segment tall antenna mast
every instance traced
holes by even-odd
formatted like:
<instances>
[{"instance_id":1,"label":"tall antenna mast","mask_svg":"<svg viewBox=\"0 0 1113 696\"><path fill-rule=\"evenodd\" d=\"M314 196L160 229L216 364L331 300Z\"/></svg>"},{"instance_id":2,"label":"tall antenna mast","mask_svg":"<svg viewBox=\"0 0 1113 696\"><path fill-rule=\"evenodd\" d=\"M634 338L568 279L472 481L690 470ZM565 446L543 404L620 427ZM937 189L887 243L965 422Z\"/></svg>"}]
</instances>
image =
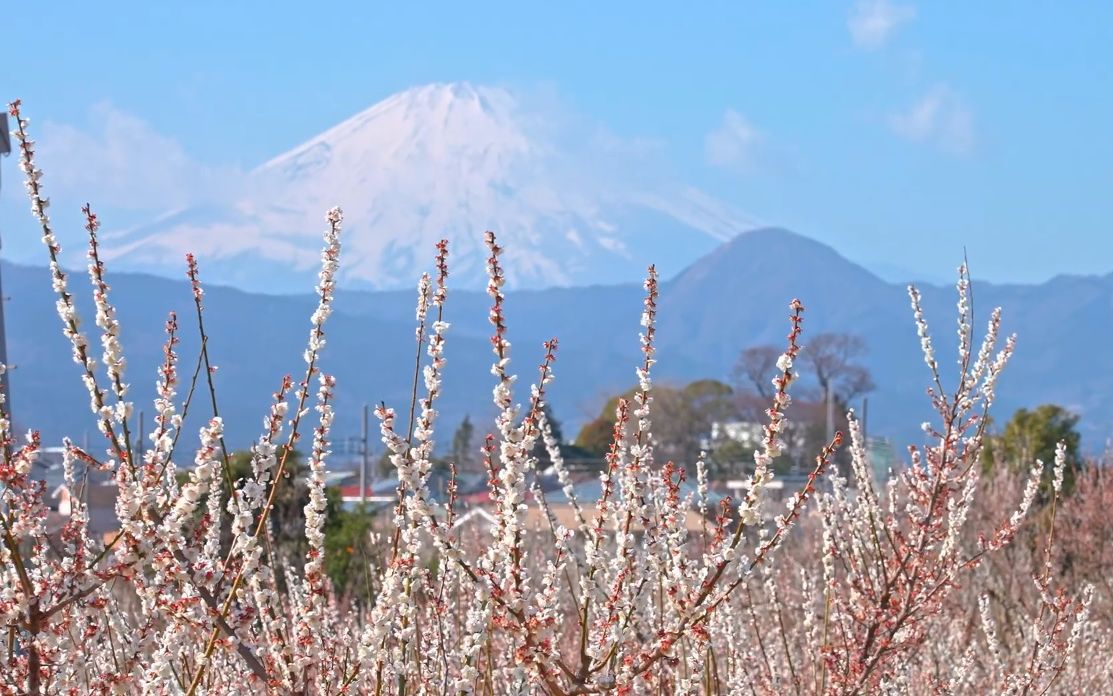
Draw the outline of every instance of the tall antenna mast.
<instances>
[{"instance_id":1,"label":"tall antenna mast","mask_svg":"<svg viewBox=\"0 0 1113 696\"><path fill-rule=\"evenodd\" d=\"M0 281L0 363L7 367L8 363L5 326L3 306L4 300L2 281ZM7 113L0 111L0 156L8 156L11 151L11 145ZM14 423L12 416L12 397L9 382L9 370L5 369L0 376L0 389L5 396L5 409L8 415L9 422Z\"/></svg>"}]
</instances>

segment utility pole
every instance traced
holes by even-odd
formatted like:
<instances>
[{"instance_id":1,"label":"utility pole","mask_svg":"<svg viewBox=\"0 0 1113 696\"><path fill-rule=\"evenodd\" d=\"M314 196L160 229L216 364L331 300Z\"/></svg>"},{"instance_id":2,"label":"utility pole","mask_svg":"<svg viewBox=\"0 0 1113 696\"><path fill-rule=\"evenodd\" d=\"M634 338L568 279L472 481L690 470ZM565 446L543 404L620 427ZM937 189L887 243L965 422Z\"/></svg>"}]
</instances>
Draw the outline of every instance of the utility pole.
<instances>
[{"instance_id":1,"label":"utility pole","mask_svg":"<svg viewBox=\"0 0 1113 696\"><path fill-rule=\"evenodd\" d=\"M0 388L5 397L4 408L8 416L9 421L14 425L12 405L12 397L10 388L5 325L3 307L4 301L2 283L0 281L0 364L6 366L0 378ZM0 112L0 156L8 156L11 151L11 146L7 114L6 112Z\"/></svg>"},{"instance_id":2,"label":"utility pole","mask_svg":"<svg viewBox=\"0 0 1113 696\"><path fill-rule=\"evenodd\" d=\"M142 409L139 413L138 432L138 441L135 447L141 453L142 453L144 446L145 415Z\"/></svg>"},{"instance_id":3,"label":"utility pole","mask_svg":"<svg viewBox=\"0 0 1113 696\"><path fill-rule=\"evenodd\" d=\"M826 438L827 442L831 442L834 437L834 402L832 396L832 392L829 383L825 389L826 415Z\"/></svg>"},{"instance_id":4,"label":"utility pole","mask_svg":"<svg viewBox=\"0 0 1113 696\"><path fill-rule=\"evenodd\" d=\"M364 404L362 410L361 447L361 458L359 482L360 488L360 503L362 507L366 504L366 484L369 456L369 408L368 404Z\"/></svg>"}]
</instances>

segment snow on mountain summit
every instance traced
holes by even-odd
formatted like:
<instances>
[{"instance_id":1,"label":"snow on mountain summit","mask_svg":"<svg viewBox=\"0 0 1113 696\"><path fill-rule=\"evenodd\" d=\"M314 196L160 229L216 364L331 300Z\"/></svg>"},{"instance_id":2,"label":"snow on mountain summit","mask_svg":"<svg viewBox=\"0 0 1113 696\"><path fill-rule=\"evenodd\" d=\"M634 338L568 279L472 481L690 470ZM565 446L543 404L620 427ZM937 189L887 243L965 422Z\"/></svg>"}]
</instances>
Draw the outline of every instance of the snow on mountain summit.
<instances>
[{"instance_id":1,"label":"snow on mountain summit","mask_svg":"<svg viewBox=\"0 0 1113 696\"><path fill-rule=\"evenodd\" d=\"M396 166L419 157L441 161L467 157L478 163L486 163L508 155L512 157L528 154L532 147L514 120L515 100L504 90L474 87L466 83L418 87L392 96L259 167L261 172L279 172L284 176L295 179L331 167Z\"/></svg>"},{"instance_id":2,"label":"snow on mountain summit","mask_svg":"<svg viewBox=\"0 0 1113 696\"><path fill-rule=\"evenodd\" d=\"M184 209L118 235L110 252L125 265L150 270L179 269L182 252L195 251L215 279L249 289L284 292L298 289L315 268L324 211L337 204L345 209L345 228L341 283L350 287L395 288L412 286L421 270L429 268L436 240L449 240L456 286L480 287L484 270L483 231L495 230L506 250L505 265L510 285L533 287L637 281L651 261L671 273L749 226L741 216L695 190L640 181L639 171L625 172L621 158L609 158L604 145L569 136L549 113L527 110L507 89L455 83L421 86L393 95L253 170L235 202Z\"/></svg>"}]
</instances>

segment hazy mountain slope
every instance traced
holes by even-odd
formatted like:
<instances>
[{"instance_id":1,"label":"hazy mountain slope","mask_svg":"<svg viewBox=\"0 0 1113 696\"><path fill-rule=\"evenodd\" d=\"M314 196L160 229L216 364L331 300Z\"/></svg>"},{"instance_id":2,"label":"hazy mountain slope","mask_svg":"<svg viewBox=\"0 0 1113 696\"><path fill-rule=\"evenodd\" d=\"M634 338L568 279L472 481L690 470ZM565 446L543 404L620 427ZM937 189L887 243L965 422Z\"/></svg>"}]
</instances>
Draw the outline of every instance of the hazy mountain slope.
<instances>
[{"instance_id":1,"label":"hazy mountain slope","mask_svg":"<svg viewBox=\"0 0 1113 696\"><path fill-rule=\"evenodd\" d=\"M693 375L727 375L741 346L757 343L783 344L790 298L800 298L806 306L804 345L816 332L835 331L858 333L868 342L867 362L879 389L869 395L870 430L898 436L903 441L919 441L918 424L931 416L925 390L930 378L921 356L905 285L887 283L818 242L784 230L768 229L745 233L694 264L666 286L661 303L660 364L695 364ZM1052 402L1078 410L1089 447L1101 447L1113 421L1113 358L1099 348L1113 340L1113 274L1102 277L1062 277L1034 286L973 283L976 339L980 339L993 306L1003 307L1002 335L1018 333L1017 350L1000 384L995 417L1005 420L1016 408ZM946 387L953 385L956 349L956 294L952 287L920 285Z\"/></svg>"},{"instance_id":2,"label":"hazy mountain slope","mask_svg":"<svg viewBox=\"0 0 1113 696\"><path fill-rule=\"evenodd\" d=\"M821 331L850 331L865 337L870 350L867 360L879 388L870 397L870 428L873 433L895 435L900 443L919 440L918 424L930 415L923 389L928 383L904 287L884 282L820 244L783 230L761 230L741 235L661 286L658 376L662 382L727 376L740 348L759 343L782 344L787 328L788 301L797 296L807 305L804 342ZM1001 384L996 414L1005 417L1018 407L1053 401L1079 410L1088 448L1101 447L1113 421L1113 356L1103 349L1113 338L1113 277L1061 277L1037 286L974 284L974 306L980 331L993 306L1004 306L1004 331L1019 333L1017 353ZM569 434L595 413L605 397L633 385L642 290L632 285L509 291L507 306L513 364L520 377L519 400L534 377L543 340L555 336L561 339L551 399ZM234 446L245 446L256 435L270 395L285 372L299 374L312 297L253 294L212 286L206 295L207 315L222 402ZM408 404L414 352L412 291L382 292L345 291L338 296L322 366L339 377L337 440L359 433L359 405L383 400L402 409ZM95 432L68 348L58 329L46 270L4 264L10 360L18 365L12 376L17 425L41 427L50 442L67 433ZM191 369L196 350L190 294L186 283L141 275L111 274L115 298L119 306L135 399L147 411L167 308L181 311L183 374ZM446 316L450 324L441 431L450 431L466 412L486 428L490 407L488 297L480 291L451 291ZM926 286L922 288L946 384L951 383L955 337L954 289ZM77 273L70 281L83 299L86 279Z\"/></svg>"},{"instance_id":3,"label":"hazy mountain slope","mask_svg":"<svg viewBox=\"0 0 1113 696\"><path fill-rule=\"evenodd\" d=\"M298 378L305 369L301 357L315 300L308 296L269 296L209 285L205 301L210 353L218 368L216 380L230 445L244 448L257 436L269 399L285 373ZM62 436L97 438L95 423L87 410L88 401L56 315L47 270L4 263L4 286L11 298L5 306L15 414L17 428L40 428L47 442L56 444ZM338 297L337 310L330 319L322 368L338 378L336 439L358 435L361 404L385 402L404 412L409 405L414 365L413 297L411 293L355 294ZM575 304L513 297L506 303L511 331L513 366L521 376L519 398L524 399L542 353L541 342L555 334L542 329L548 318L561 339L553 401L561 413L573 423L582 421L600 400L626 385L633 375L639 302L635 288L604 288L601 292L628 295L627 307L612 305L624 320L607 327L617 347L605 348L594 331L577 331ZM138 274L110 273L109 278L124 329L122 341L128 358L127 377L137 409L149 413L167 313L172 308L180 314L180 394L184 396L196 360L197 343L192 297L187 283ZM440 406L443 427L450 431L466 413L479 420L493 415L486 296L481 293L451 292L446 317L450 323L444 398ZM94 331L91 302L86 299L87 278L79 271L69 278L85 320L85 329ZM375 316L374 307L391 308L388 318ZM552 292L591 295L590 289ZM625 339L626 355L617 346L619 335ZM190 433L202 422L191 417Z\"/></svg>"}]
</instances>

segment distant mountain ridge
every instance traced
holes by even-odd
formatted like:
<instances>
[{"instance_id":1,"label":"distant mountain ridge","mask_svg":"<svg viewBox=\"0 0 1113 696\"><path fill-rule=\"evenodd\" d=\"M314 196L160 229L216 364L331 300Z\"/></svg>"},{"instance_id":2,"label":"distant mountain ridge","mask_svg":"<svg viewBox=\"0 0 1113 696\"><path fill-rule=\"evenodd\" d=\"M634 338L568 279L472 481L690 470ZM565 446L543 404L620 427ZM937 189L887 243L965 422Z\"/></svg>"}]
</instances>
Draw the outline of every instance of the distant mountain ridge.
<instances>
[{"instance_id":1,"label":"distant mountain ridge","mask_svg":"<svg viewBox=\"0 0 1113 696\"><path fill-rule=\"evenodd\" d=\"M141 226L106 236L107 255L125 268L176 276L182 255L188 250L207 258L211 272L234 286L257 291L286 292L305 286L315 273L318 239L325 211L337 204L346 210L346 264L339 282L348 288L393 289L410 287L434 242L447 237L455 249L457 286L482 289L486 253L480 234L485 229L498 230L506 248L510 287L572 286L635 280L651 260L659 260L670 274L752 225L740 213L694 189L644 178L633 164L609 165L609 143L577 142L591 136L565 132L557 116L530 112L512 92L499 88L453 83L417 87L394 95L263 164L249 174L242 193L226 204L212 204L174 211Z\"/></svg>"},{"instance_id":2,"label":"distant mountain ridge","mask_svg":"<svg viewBox=\"0 0 1113 696\"><path fill-rule=\"evenodd\" d=\"M881 280L824 245L785 230L766 229L743 233L661 284L657 378L662 384L706 377L726 379L737 353L747 345L784 342L789 300L798 296L806 305L804 338L829 329L860 334L869 345L868 363L879 389L870 396L870 433L892 435L899 446L920 441L919 424L931 416L924 390L930 380L922 361L905 288ZM1086 449L1102 448L1113 420L1113 355L1101 348L1113 343L1113 274L1088 277L1061 276L1037 286L974 283L975 326L983 328L992 306L1004 306L1003 332L1019 334L1017 352L999 385L996 417L1005 419L1017 407L1053 402L1080 412ZM642 289L632 284L511 290L506 303L514 369L521 377L517 398L524 401L546 338L557 336L561 341L550 399L568 434L597 413L604 399L634 384ZM284 373L299 374L312 297L259 295L209 283L206 297L207 321L230 445L243 448L256 436L270 397ZM336 440L358 434L360 405L382 401L400 408L408 407L414 350L413 291L345 291L338 294L322 365L338 378ZM16 425L42 428L48 443L95 430L77 372L59 330L46 269L3 264L4 286L13 297L6 306ZM167 309L177 309L182 319L182 378L195 357L190 290L184 281L110 271L109 278L124 328L123 340L136 408L148 411ZM466 413L482 432L491 425L488 299L483 292L451 289L445 314L450 324L440 426L442 443ZM921 286L946 385L954 384L954 288ZM70 277L89 329L93 328L83 273ZM202 277L214 278L202 256Z\"/></svg>"}]
</instances>

